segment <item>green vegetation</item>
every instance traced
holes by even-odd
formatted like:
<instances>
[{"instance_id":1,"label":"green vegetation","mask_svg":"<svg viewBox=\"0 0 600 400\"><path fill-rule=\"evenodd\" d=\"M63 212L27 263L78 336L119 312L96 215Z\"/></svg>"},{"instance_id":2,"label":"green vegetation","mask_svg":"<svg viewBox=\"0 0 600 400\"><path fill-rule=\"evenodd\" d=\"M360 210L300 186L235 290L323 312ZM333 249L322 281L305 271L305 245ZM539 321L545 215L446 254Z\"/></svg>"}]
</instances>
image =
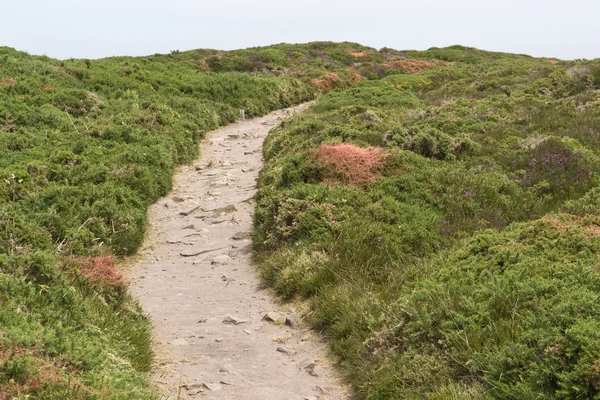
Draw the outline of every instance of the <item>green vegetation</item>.
<instances>
[{"instance_id":1,"label":"green vegetation","mask_svg":"<svg viewBox=\"0 0 600 400\"><path fill-rule=\"evenodd\" d=\"M87 399L154 399L146 376L152 361L149 322L131 297L114 264L114 256L128 255L136 251L144 236L147 206L170 190L174 166L193 160L197 155L197 144L206 132L236 119L241 107L252 117L311 99L315 91L312 86L291 77L255 77L242 73L213 73L205 71L184 55L61 61L32 56L7 48L0 49L0 398Z\"/></svg>"},{"instance_id":2,"label":"green vegetation","mask_svg":"<svg viewBox=\"0 0 600 400\"><path fill-rule=\"evenodd\" d=\"M361 399L432 398L600 398L600 282L597 253L600 249L600 94L600 61L567 62L488 52L459 46L423 51L376 50L351 43L320 43L280 45L229 52L198 50L146 57L59 61L0 47L0 398L153 399L147 376L152 360L149 322L129 294L115 264L119 257L134 253L143 239L147 206L170 190L174 166L194 160L203 133L234 120L240 108L252 117L311 99L319 92L323 94L307 113L293 117L271 132L264 149L267 165L261 174L254 240L264 279L285 299L306 299L313 324L326 333Z\"/></svg>"},{"instance_id":3,"label":"green vegetation","mask_svg":"<svg viewBox=\"0 0 600 400\"><path fill-rule=\"evenodd\" d=\"M271 132L264 149L267 165L261 174L254 238L263 277L283 298L307 300L312 322L330 337L332 346L361 399L600 398L600 278L597 255L600 248L600 161L600 61L563 62L454 46L449 48L402 52L362 49L364 62L351 66L364 79L350 88L340 87L318 99L308 112L290 119Z\"/></svg>"}]
</instances>

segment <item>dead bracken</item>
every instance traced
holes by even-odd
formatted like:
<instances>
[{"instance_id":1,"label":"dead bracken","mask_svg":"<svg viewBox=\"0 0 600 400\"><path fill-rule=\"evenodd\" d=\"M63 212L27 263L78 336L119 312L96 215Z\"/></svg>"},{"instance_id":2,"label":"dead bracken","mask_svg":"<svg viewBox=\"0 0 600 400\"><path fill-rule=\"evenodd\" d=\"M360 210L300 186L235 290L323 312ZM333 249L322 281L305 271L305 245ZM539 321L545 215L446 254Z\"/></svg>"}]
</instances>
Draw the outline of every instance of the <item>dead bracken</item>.
<instances>
[{"instance_id":1,"label":"dead bracken","mask_svg":"<svg viewBox=\"0 0 600 400\"><path fill-rule=\"evenodd\" d=\"M315 155L317 161L327 167L325 175L326 181L341 181L350 185L359 186L365 185L381 175L378 170L384 163L386 158L386 154L382 148L376 147L370 147L364 148L349 144L334 144L336 145L323 144L316 150Z\"/></svg>"}]
</instances>

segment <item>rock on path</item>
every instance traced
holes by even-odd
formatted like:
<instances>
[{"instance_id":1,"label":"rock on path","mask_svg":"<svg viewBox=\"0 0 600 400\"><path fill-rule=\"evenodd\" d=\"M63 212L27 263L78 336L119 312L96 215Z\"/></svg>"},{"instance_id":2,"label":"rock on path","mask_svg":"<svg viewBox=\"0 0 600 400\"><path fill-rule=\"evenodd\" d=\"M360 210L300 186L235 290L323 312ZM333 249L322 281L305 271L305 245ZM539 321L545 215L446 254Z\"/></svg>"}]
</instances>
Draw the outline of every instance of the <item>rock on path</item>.
<instances>
[{"instance_id":1,"label":"rock on path","mask_svg":"<svg viewBox=\"0 0 600 400\"><path fill-rule=\"evenodd\" d=\"M152 376L164 398L259 400L348 399L349 393L336 377L328 359L325 344L310 331L304 330L297 314L277 306L270 295L261 289L256 270L251 261L251 240L253 201L249 201L256 192L256 178L262 166L262 143L269 130L287 116L304 108L300 107L279 111L262 118L237 123L211 133L201 146L202 157L194 165L181 167L174 179L174 190L170 195L158 201L149 211L150 232L141 254L139 264L132 274L131 290L154 322L157 364Z\"/></svg>"}]
</instances>

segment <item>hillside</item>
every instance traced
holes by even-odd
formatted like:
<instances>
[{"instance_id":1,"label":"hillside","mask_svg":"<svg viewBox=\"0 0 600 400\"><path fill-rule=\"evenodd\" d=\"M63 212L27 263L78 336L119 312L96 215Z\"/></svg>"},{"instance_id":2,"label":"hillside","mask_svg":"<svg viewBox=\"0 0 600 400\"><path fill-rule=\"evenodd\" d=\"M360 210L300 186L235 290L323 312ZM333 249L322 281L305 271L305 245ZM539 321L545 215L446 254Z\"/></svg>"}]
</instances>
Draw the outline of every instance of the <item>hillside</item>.
<instances>
[{"instance_id":1,"label":"hillside","mask_svg":"<svg viewBox=\"0 0 600 400\"><path fill-rule=\"evenodd\" d=\"M598 160L600 121L600 61L563 62L456 47L405 52L397 62L415 67L400 74L371 65L368 78L347 89L324 94L309 111L273 130L264 148L267 165L261 175L254 239L264 279L286 299L308 299L314 325L329 335L348 375L363 399L447 398L596 398L600 392L600 280L597 254L599 245Z\"/></svg>"},{"instance_id":2,"label":"hillside","mask_svg":"<svg viewBox=\"0 0 600 400\"><path fill-rule=\"evenodd\" d=\"M0 49L0 250L0 399L29 394L38 398L153 398L146 376L151 364L150 325L127 291L127 287L115 265L116 257L135 253L144 238L147 207L170 190L172 173L176 165L192 161L198 153L197 144L206 132L236 120L241 107L250 117L311 99L315 92L310 85L292 78L256 77L241 73L208 73L195 64L173 56L138 58L115 58L96 61L82 60L57 61L44 57L35 57L7 48Z\"/></svg>"},{"instance_id":3,"label":"hillside","mask_svg":"<svg viewBox=\"0 0 600 400\"><path fill-rule=\"evenodd\" d=\"M29 394L38 398L154 398L146 376L152 362L150 324L130 295L114 262L136 251L144 237L147 207L170 190L173 168L197 157L197 144L207 132L236 119L240 108L252 117L318 97L309 111L273 129L264 147L267 165L261 174L253 240L263 278L285 299L306 300L311 322L328 336L345 372L363 399L435 398L591 398L600 394L600 278L598 274L599 190L600 60L569 62L490 52L458 46L424 51L377 50L350 43L279 45L235 51L198 50L146 57L59 61L0 47L0 340L0 399Z\"/></svg>"}]
</instances>

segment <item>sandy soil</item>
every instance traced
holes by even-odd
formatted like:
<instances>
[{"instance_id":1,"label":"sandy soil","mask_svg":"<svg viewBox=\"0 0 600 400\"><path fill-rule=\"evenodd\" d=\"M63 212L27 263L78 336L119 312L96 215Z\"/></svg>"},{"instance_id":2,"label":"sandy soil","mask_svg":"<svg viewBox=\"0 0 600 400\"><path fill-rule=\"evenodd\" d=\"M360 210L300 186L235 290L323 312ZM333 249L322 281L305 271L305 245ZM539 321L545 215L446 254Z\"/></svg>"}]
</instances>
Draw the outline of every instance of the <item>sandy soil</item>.
<instances>
[{"instance_id":1,"label":"sandy soil","mask_svg":"<svg viewBox=\"0 0 600 400\"><path fill-rule=\"evenodd\" d=\"M238 400L325 399L350 399L347 390L336 377L324 343L316 334L303 326L300 316L287 306L278 305L270 294L261 288L251 257L252 250L250 236L257 175L262 166L262 143L269 130L287 116L304 108L300 107L278 111L262 118L240 122L211 133L201 145L202 155L193 165L183 167L176 173L173 193L154 204L149 212L150 232L131 277L131 289L155 324L155 339L158 358L153 379L165 399L234 399Z\"/></svg>"}]
</instances>

